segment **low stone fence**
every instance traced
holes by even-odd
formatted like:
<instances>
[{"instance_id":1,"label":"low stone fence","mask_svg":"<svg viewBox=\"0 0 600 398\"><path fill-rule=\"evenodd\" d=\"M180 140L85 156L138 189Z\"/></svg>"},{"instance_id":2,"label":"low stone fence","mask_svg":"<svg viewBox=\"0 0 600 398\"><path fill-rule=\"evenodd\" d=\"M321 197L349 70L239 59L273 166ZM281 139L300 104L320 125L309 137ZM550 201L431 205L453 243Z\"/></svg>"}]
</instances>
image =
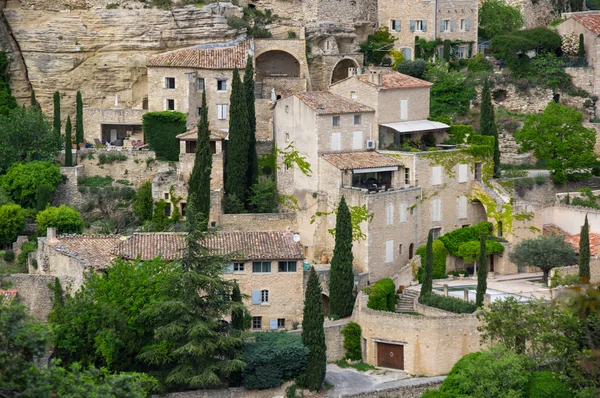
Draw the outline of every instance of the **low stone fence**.
<instances>
[{"instance_id":1,"label":"low stone fence","mask_svg":"<svg viewBox=\"0 0 600 398\"><path fill-rule=\"evenodd\" d=\"M78 165L84 166L82 173L82 177L99 176L109 176L115 180L127 180L132 182L136 187L146 181L151 181L157 173L156 160L156 155L154 151L125 150L119 151L113 150L89 148L78 152Z\"/></svg>"},{"instance_id":2,"label":"low stone fence","mask_svg":"<svg viewBox=\"0 0 600 398\"><path fill-rule=\"evenodd\" d=\"M441 376L437 377L418 379L412 379L406 380L399 384L389 387L380 388L373 391L351 394L345 394L340 396L340 398L381 398L385 397L394 398L420 398L425 391L439 388L446 376Z\"/></svg>"},{"instance_id":3,"label":"low stone fence","mask_svg":"<svg viewBox=\"0 0 600 398\"><path fill-rule=\"evenodd\" d=\"M229 214L222 214L219 218L219 227L224 231L286 231L288 227L293 231L297 229L296 213L269 213Z\"/></svg>"}]
</instances>

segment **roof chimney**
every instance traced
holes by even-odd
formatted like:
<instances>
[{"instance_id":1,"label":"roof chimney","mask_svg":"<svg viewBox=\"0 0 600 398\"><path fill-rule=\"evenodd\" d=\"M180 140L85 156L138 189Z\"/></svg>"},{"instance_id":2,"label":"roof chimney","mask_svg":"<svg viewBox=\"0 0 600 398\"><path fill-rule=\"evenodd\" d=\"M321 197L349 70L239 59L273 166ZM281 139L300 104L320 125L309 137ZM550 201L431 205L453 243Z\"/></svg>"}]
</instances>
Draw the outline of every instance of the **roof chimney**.
<instances>
[{"instance_id":1,"label":"roof chimney","mask_svg":"<svg viewBox=\"0 0 600 398\"><path fill-rule=\"evenodd\" d=\"M56 233L56 228L52 227L48 227L47 230L47 243L51 245L54 245L60 242L59 241L57 238Z\"/></svg>"},{"instance_id":2,"label":"roof chimney","mask_svg":"<svg viewBox=\"0 0 600 398\"><path fill-rule=\"evenodd\" d=\"M348 77L351 77L356 75L356 68L354 67L349 67L348 70Z\"/></svg>"},{"instance_id":3,"label":"roof chimney","mask_svg":"<svg viewBox=\"0 0 600 398\"><path fill-rule=\"evenodd\" d=\"M377 86L381 86L382 84L382 80L381 71L377 69L370 69L369 72L368 81L373 84Z\"/></svg>"}]
</instances>

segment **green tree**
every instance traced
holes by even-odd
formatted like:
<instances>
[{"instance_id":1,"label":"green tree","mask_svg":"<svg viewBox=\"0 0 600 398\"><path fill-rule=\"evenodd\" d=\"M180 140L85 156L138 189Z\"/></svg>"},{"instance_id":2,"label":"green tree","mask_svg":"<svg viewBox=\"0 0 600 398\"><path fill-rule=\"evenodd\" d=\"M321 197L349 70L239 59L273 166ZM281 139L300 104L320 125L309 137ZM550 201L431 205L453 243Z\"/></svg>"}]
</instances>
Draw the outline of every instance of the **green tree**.
<instances>
[{"instance_id":1,"label":"green tree","mask_svg":"<svg viewBox=\"0 0 600 398\"><path fill-rule=\"evenodd\" d=\"M428 235L428 239L426 247L424 274L420 294L422 296L432 293L432 281L434 264L433 247L433 237L432 230L430 230Z\"/></svg>"},{"instance_id":2,"label":"green tree","mask_svg":"<svg viewBox=\"0 0 600 398\"><path fill-rule=\"evenodd\" d=\"M228 154L225 170L225 191L230 201L237 201L242 204L246 203L247 191L247 187L249 139L249 133L250 129L248 119L248 109L243 85L240 79L239 73L236 67L233 72L232 83L232 89L230 99L229 139Z\"/></svg>"},{"instance_id":3,"label":"green tree","mask_svg":"<svg viewBox=\"0 0 600 398\"><path fill-rule=\"evenodd\" d=\"M344 341L343 345L346 350L345 358L354 361L358 361L362 360L361 337L361 326L354 322L350 322L340 331L344 337Z\"/></svg>"},{"instance_id":4,"label":"green tree","mask_svg":"<svg viewBox=\"0 0 600 398\"><path fill-rule=\"evenodd\" d=\"M336 220L335 244L331 266L329 285L330 297L330 312L332 316L345 317L351 315L354 305L354 294L353 296L354 283L352 243L352 232L351 215L343 195L338 206Z\"/></svg>"},{"instance_id":5,"label":"green tree","mask_svg":"<svg viewBox=\"0 0 600 398\"><path fill-rule=\"evenodd\" d=\"M421 79L427 68L427 64L424 59L419 59L415 54L415 60L413 61L409 60L405 60L401 62L397 65L396 70L401 73Z\"/></svg>"},{"instance_id":6,"label":"green tree","mask_svg":"<svg viewBox=\"0 0 600 398\"><path fill-rule=\"evenodd\" d=\"M51 202L53 193L56 189L52 186L43 184L37 186L36 191L36 209L39 211L43 211Z\"/></svg>"},{"instance_id":7,"label":"green tree","mask_svg":"<svg viewBox=\"0 0 600 398\"><path fill-rule=\"evenodd\" d=\"M234 306L238 306L232 308L231 321L233 329L242 331L248 329L250 326L249 322L250 318L242 304L242 297L239 286L235 281L232 291L231 300Z\"/></svg>"},{"instance_id":8,"label":"green tree","mask_svg":"<svg viewBox=\"0 0 600 398\"><path fill-rule=\"evenodd\" d=\"M18 104L15 97L11 93L11 91L7 83L0 82L0 116L8 116L11 110L19 108Z\"/></svg>"},{"instance_id":9,"label":"green tree","mask_svg":"<svg viewBox=\"0 0 600 398\"><path fill-rule=\"evenodd\" d=\"M84 135L83 118L83 104L81 92L77 90L76 99L76 111L75 134L75 141L79 150L79 144L85 143Z\"/></svg>"},{"instance_id":10,"label":"green tree","mask_svg":"<svg viewBox=\"0 0 600 398\"><path fill-rule=\"evenodd\" d=\"M248 172L247 191L250 191L251 187L258 182L258 160L256 148L256 126L255 103L255 92L254 71L252 57L248 56L246 63L244 74L244 91L246 96L246 100L248 112L249 136L248 139Z\"/></svg>"},{"instance_id":11,"label":"green tree","mask_svg":"<svg viewBox=\"0 0 600 398\"><path fill-rule=\"evenodd\" d=\"M57 90L53 95L54 114L53 115L53 132L60 135L62 130L61 129L61 119L60 98L60 94Z\"/></svg>"},{"instance_id":12,"label":"green tree","mask_svg":"<svg viewBox=\"0 0 600 398\"><path fill-rule=\"evenodd\" d=\"M580 235L579 248L579 275L583 283L589 283L590 277L590 251L589 232L589 228L588 219L586 213L584 224L581 229Z\"/></svg>"},{"instance_id":13,"label":"green tree","mask_svg":"<svg viewBox=\"0 0 600 398\"><path fill-rule=\"evenodd\" d=\"M479 11L479 36L487 40L489 40L497 36L506 34L520 29L524 23L524 19L518 6L511 6L500 0L484 0Z\"/></svg>"},{"instance_id":14,"label":"green tree","mask_svg":"<svg viewBox=\"0 0 600 398\"><path fill-rule=\"evenodd\" d=\"M25 214L21 206L14 204L6 204L0 207L0 246L6 247L13 243L17 238L25 229Z\"/></svg>"},{"instance_id":15,"label":"green tree","mask_svg":"<svg viewBox=\"0 0 600 398\"><path fill-rule=\"evenodd\" d=\"M152 219L153 213L154 202L152 196L152 184L149 180L141 184L135 195L133 202L133 210L135 215L142 221L148 221Z\"/></svg>"},{"instance_id":16,"label":"green tree","mask_svg":"<svg viewBox=\"0 0 600 398\"><path fill-rule=\"evenodd\" d=\"M58 234L79 234L83 232L84 226L83 220L79 212L73 208L62 205L58 207L50 207L36 215L36 220L39 234L45 236L48 227L52 227L56 228Z\"/></svg>"},{"instance_id":17,"label":"green tree","mask_svg":"<svg viewBox=\"0 0 600 398\"><path fill-rule=\"evenodd\" d=\"M208 110L205 91L202 92L202 105L200 119L197 127L198 135L194 165L190 177L188 184L188 202L193 202L193 206L202 220L199 225L200 228L207 229L210 215L210 192L212 164L212 156L210 146L210 133L208 115Z\"/></svg>"},{"instance_id":18,"label":"green tree","mask_svg":"<svg viewBox=\"0 0 600 398\"><path fill-rule=\"evenodd\" d=\"M543 273L543 282L547 284L549 271L553 268L571 265L577 262L576 254L572 246L564 241L564 236L558 235L545 236L541 235L536 238L532 239L523 240L517 244L509 254L510 261L520 267L532 266L540 268Z\"/></svg>"},{"instance_id":19,"label":"green tree","mask_svg":"<svg viewBox=\"0 0 600 398\"><path fill-rule=\"evenodd\" d=\"M569 108L551 101L542 114L530 115L522 129L515 133L515 139L521 146L521 152L532 151L535 157L546 164L551 173L553 181L560 183L564 182L575 173L581 173L582 170L591 169L597 160L594 148L596 141L596 135L593 130L585 128L582 124L583 120L582 113L574 109Z\"/></svg>"},{"instance_id":20,"label":"green tree","mask_svg":"<svg viewBox=\"0 0 600 398\"><path fill-rule=\"evenodd\" d=\"M484 298L487 288L487 278L488 274L487 265L486 242L486 236L483 234L481 234L480 241L479 260L477 266L477 276L478 280L476 292L476 306L480 308L483 304Z\"/></svg>"},{"instance_id":21,"label":"green tree","mask_svg":"<svg viewBox=\"0 0 600 398\"><path fill-rule=\"evenodd\" d=\"M36 98L35 91L32 87L31 93L30 106L39 111L41 110L40 105Z\"/></svg>"},{"instance_id":22,"label":"green tree","mask_svg":"<svg viewBox=\"0 0 600 398\"><path fill-rule=\"evenodd\" d=\"M481 97L480 129L481 135L493 136L495 140L494 149L494 176L499 177L500 173L499 164L500 166L500 155L498 134L496 125L494 108L491 97L490 86L489 79L486 79L483 86Z\"/></svg>"},{"instance_id":23,"label":"green tree","mask_svg":"<svg viewBox=\"0 0 600 398\"><path fill-rule=\"evenodd\" d=\"M360 50L364 55L364 65L373 64L380 65L387 54L393 49L393 44L397 39L390 32L387 26L382 25L372 34L367 37L367 41L360 44Z\"/></svg>"},{"instance_id":24,"label":"green tree","mask_svg":"<svg viewBox=\"0 0 600 398\"><path fill-rule=\"evenodd\" d=\"M65 167L73 167L72 150L72 124L69 115L67 118L65 129Z\"/></svg>"},{"instance_id":25,"label":"green tree","mask_svg":"<svg viewBox=\"0 0 600 398\"><path fill-rule=\"evenodd\" d=\"M27 163L19 163L14 165L7 171L5 175L0 176L0 185L12 198L17 203L26 208L34 208L37 203L36 197L37 187L41 185L49 185L54 193L55 188L62 180L60 169L51 162L47 161L32 161Z\"/></svg>"},{"instance_id":26,"label":"green tree","mask_svg":"<svg viewBox=\"0 0 600 398\"><path fill-rule=\"evenodd\" d=\"M465 74L459 71L449 70L448 63L442 62L435 64L430 64L424 75L425 79L433 83L430 91L431 95L430 108L431 117L435 117L445 116L452 117L456 115L463 115L467 113L471 102L476 96L476 92L473 86L466 79Z\"/></svg>"},{"instance_id":27,"label":"green tree","mask_svg":"<svg viewBox=\"0 0 600 398\"><path fill-rule=\"evenodd\" d=\"M579 36L578 56L580 58L584 58L585 56L584 36L582 33L581 33Z\"/></svg>"},{"instance_id":28,"label":"green tree","mask_svg":"<svg viewBox=\"0 0 600 398\"><path fill-rule=\"evenodd\" d=\"M304 308L302 330L302 342L309 350L306 372L302 379L303 384L312 391L316 391L320 389L325 378L326 370L326 352L325 337L323 325L324 321L324 312L320 282L314 267L311 267L304 300Z\"/></svg>"}]
</instances>

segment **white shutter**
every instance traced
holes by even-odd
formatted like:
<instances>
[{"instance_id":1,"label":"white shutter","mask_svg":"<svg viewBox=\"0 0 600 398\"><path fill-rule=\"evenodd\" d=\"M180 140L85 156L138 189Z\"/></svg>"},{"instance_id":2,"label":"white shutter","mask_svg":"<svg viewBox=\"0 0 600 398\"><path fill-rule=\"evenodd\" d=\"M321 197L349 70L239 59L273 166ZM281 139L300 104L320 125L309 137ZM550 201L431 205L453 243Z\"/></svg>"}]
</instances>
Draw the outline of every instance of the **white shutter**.
<instances>
[{"instance_id":1,"label":"white shutter","mask_svg":"<svg viewBox=\"0 0 600 398\"><path fill-rule=\"evenodd\" d=\"M332 133L331 138L331 150L334 151L340 151L341 149L341 133Z\"/></svg>"},{"instance_id":2,"label":"white shutter","mask_svg":"<svg viewBox=\"0 0 600 398\"><path fill-rule=\"evenodd\" d=\"M252 290L251 297L252 301L252 304L261 304L261 291L259 290Z\"/></svg>"},{"instance_id":3,"label":"white shutter","mask_svg":"<svg viewBox=\"0 0 600 398\"><path fill-rule=\"evenodd\" d=\"M275 319L270 319L270 328L271 330L275 330L278 329L278 321L275 317Z\"/></svg>"},{"instance_id":4,"label":"white shutter","mask_svg":"<svg viewBox=\"0 0 600 398\"><path fill-rule=\"evenodd\" d=\"M407 120L408 118L408 100L406 99L402 99L400 100L401 114L401 120Z\"/></svg>"},{"instance_id":5,"label":"white shutter","mask_svg":"<svg viewBox=\"0 0 600 398\"><path fill-rule=\"evenodd\" d=\"M386 258L385 262L388 263L394 262L393 261L394 254L393 256L394 250L394 242L393 240L389 240L387 241L386 242Z\"/></svg>"},{"instance_id":6,"label":"white shutter","mask_svg":"<svg viewBox=\"0 0 600 398\"><path fill-rule=\"evenodd\" d=\"M458 217L459 219L463 219L467 218L467 207L468 201L466 196L462 196L458 198Z\"/></svg>"},{"instance_id":7,"label":"white shutter","mask_svg":"<svg viewBox=\"0 0 600 398\"><path fill-rule=\"evenodd\" d=\"M466 164L459 164L458 175L458 181L459 183L463 183L468 181L468 165Z\"/></svg>"},{"instance_id":8,"label":"white shutter","mask_svg":"<svg viewBox=\"0 0 600 398\"><path fill-rule=\"evenodd\" d=\"M431 168L432 172L432 185L441 185L442 181L441 174L442 169L441 166L435 166Z\"/></svg>"},{"instance_id":9,"label":"white shutter","mask_svg":"<svg viewBox=\"0 0 600 398\"><path fill-rule=\"evenodd\" d=\"M441 199L437 198L439 199L436 199L432 200L432 208L431 212L432 216L431 218L433 222L436 222L441 221Z\"/></svg>"},{"instance_id":10,"label":"white shutter","mask_svg":"<svg viewBox=\"0 0 600 398\"><path fill-rule=\"evenodd\" d=\"M402 203L400 207L400 222L403 223L407 221L407 205L406 203Z\"/></svg>"},{"instance_id":11,"label":"white shutter","mask_svg":"<svg viewBox=\"0 0 600 398\"><path fill-rule=\"evenodd\" d=\"M353 134L353 139L352 143L353 147L353 150L359 150L363 149L363 135L362 131L354 131Z\"/></svg>"},{"instance_id":12,"label":"white shutter","mask_svg":"<svg viewBox=\"0 0 600 398\"><path fill-rule=\"evenodd\" d=\"M391 203L386 206L386 211L387 225L393 225L394 211L393 203L392 205Z\"/></svg>"},{"instance_id":13,"label":"white shutter","mask_svg":"<svg viewBox=\"0 0 600 398\"><path fill-rule=\"evenodd\" d=\"M221 105L217 105L217 118L218 120L222 120L223 118L223 106Z\"/></svg>"}]
</instances>

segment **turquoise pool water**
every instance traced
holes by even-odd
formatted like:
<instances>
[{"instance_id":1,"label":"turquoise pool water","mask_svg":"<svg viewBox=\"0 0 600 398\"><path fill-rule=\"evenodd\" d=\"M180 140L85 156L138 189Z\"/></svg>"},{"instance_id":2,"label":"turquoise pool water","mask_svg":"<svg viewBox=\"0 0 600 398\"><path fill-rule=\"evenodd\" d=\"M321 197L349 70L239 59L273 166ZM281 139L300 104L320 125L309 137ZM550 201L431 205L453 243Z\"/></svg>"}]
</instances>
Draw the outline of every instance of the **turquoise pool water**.
<instances>
[{"instance_id":1,"label":"turquoise pool water","mask_svg":"<svg viewBox=\"0 0 600 398\"><path fill-rule=\"evenodd\" d=\"M464 299L464 289L468 289L468 295L469 301L475 301L476 295L476 285L463 285L459 286L448 286L448 295L456 298ZM503 292L493 289L487 289L485 294L490 294L492 302L504 299L508 297L514 297L517 301L522 302L526 302L530 300L529 298L521 296L516 294ZM443 287L434 287L433 290L444 292Z\"/></svg>"}]
</instances>

